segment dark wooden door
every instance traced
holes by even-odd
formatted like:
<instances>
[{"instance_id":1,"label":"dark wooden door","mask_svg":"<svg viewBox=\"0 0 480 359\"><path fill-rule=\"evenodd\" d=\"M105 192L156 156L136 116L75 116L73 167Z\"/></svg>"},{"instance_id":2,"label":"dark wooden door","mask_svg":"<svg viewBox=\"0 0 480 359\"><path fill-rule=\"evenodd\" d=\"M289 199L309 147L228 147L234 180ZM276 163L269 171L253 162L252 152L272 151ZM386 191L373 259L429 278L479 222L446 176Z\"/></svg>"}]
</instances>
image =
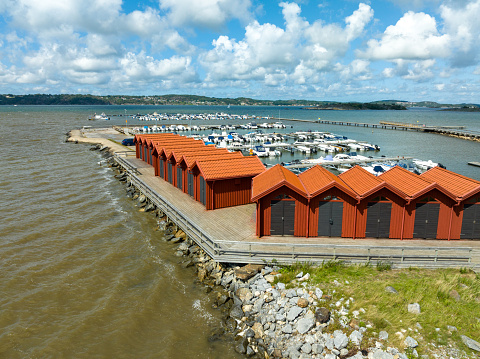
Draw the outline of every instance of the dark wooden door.
<instances>
[{"instance_id":1,"label":"dark wooden door","mask_svg":"<svg viewBox=\"0 0 480 359\"><path fill-rule=\"evenodd\" d=\"M169 162L168 165L168 182L172 184L173 182L173 168L172 163Z\"/></svg>"},{"instance_id":2,"label":"dark wooden door","mask_svg":"<svg viewBox=\"0 0 480 359\"><path fill-rule=\"evenodd\" d=\"M271 222L270 235L294 235L295 219L295 200L275 200L271 202Z\"/></svg>"},{"instance_id":3,"label":"dark wooden door","mask_svg":"<svg viewBox=\"0 0 480 359\"><path fill-rule=\"evenodd\" d=\"M389 238L390 226L391 212L392 204L385 202L369 202L367 206L367 217L365 237L384 238Z\"/></svg>"},{"instance_id":4,"label":"dark wooden door","mask_svg":"<svg viewBox=\"0 0 480 359\"><path fill-rule=\"evenodd\" d=\"M163 159L160 159L159 157L159 161L160 177L163 177L161 178L165 179L164 167L164 163Z\"/></svg>"},{"instance_id":5,"label":"dark wooden door","mask_svg":"<svg viewBox=\"0 0 480 359\"><path fill-rule=\"evenodd\" d=\"M440 205L439 203L417 203L415 213L414 229L413 238L437 238L437 233L438 221Z\"/></svg>"},{"instance_id":6,"label":"dark wooden door","mask_svg":"<svg viewBox=\"0 0 480 359\"><path fill-rule=\"evenodd\" d=\"M188 172L187 177L187 182L188 194L193 197L194 197L194 177L192 173L190 172Z\"/></svg>"},{"instance_id":7,"label":"dark wooden door","mask_svg":"<svg viewBox=\"0 0 480 359\"><path fill-rule=\"evenodd\" d=\"M465 204L463 211L463 216L461 232L460 237L462 239L480 239L480 204Z\"/></svg>"},{"instance_id":8,"label":"dark wooden door","mask_svg":"<svg viewBox=\"0 0 480 359\"><path fill-rule=\"evenodd\" d=\"M203 177L201 175L200 178L200 202L204 205L206 205L206 183Z\"/></svg>"},{"instance_id":9,"label":"dark wooden door","mask_svg":"<svg viewBox=\"0 0 480 359\"><path fill-rule=\"evenodd\" d=\"M330 202L320 202L319 207L318 230L318 236L341 237L342 233L343 206L343 202L328 201Z\"/></svg>"},{"instance_id":10,"label":"dark wooden door","mask_svg":"<svg viewBox=\"0 0 480 359\"><path fill-rule=\"evenodd\" d=\"M178 167L177 168L177 188L182 189L183 183L183 173L182 168Z\"/></svg>"}]
</instances>

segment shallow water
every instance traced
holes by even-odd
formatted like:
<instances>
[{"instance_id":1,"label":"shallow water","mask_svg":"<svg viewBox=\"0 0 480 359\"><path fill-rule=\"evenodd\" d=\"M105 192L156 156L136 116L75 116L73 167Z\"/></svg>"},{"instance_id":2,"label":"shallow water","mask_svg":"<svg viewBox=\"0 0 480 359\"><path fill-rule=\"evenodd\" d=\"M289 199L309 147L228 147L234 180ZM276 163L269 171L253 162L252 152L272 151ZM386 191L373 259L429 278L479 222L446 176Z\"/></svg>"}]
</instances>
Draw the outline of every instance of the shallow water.
<instances>
[{"instance_id":1,"label":"shallow water","mask_svg":"<svg viewBox=\"0 0 480 359\"><path fill-rule=\"evenodd\" d=\"M180 267L179 259L173 256L173 245L162 241L162 233L154 231L157 222L152 215L139 212L132 201L126 198L123 185L113 178L113 171L98 164L103 159L98 152L89 151L89 146L65 143L65 132L85 125L102 126L125 123L125 118L99 122L87 121L94 112L124 114L123 106L58 106L20 106L16 107L0 107L0 148L3 154L0 187L0 272L0 358L7 358L188 358L236 358L231 343L208 341L209 332L220 325L220 312L211 308L211 300L200 286L195 284L193 270ZM441 162L453 171L480 180L480 169L465 165L469 161L479 161L479 143L430 134L299 123L290 122L294 130L320 130L333 132L380 145L382 149L378 155L397 156L412 156ZM314 119L318 118L347 119L359 122L377 122L382 119L439 124L456 123L480 130L479 114L450 113L424 110L395 112L381 111L311 111L281 108L280 117ZM150 107L127 107L128 113L177 112L223 112L256 114L262 116L278 116L278 108L262 107Z\"/></svg>"}]
</instances>

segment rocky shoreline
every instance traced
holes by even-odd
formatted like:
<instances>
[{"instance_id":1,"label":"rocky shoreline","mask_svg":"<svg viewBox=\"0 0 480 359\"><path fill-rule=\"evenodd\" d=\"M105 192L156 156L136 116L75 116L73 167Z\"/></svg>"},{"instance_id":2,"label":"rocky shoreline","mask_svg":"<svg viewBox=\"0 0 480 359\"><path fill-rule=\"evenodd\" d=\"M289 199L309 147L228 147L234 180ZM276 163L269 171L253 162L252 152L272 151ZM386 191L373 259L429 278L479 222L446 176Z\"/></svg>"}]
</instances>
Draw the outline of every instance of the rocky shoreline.
<instances>
[{"instance_id":1,"label":"rocky shoreline","mask_svg":"<svg viewBox=\"0 0 480 359\"><path fill-rule=\"evenodd\" d=\"M192 267L198 280L212 296L213 305L221 311L223 316L222 327L214 330L209 337L209 341L224 340L231 341L237 353L254 358L293 358L343 359L349 358L388 359L431 358L470 358L465 352L455 348L437 348L435 356L419 355L416 348L426 346L416 328L389 334L396 336L404 344L401 349L390 346L389 335L386 331L377 331L371 323L362 320L363 309L354 311L349 308L354 304L355 298L337 298L334 290L308 285L309 273L299 273L293 283L286 284L281 282L281 268L273 264L242 266L216 263L191 239L144 195L131 183L127 173L115 162L107 147L96 145L91 150L100 150L109 166L117 171L115 177L125 184L127 196L134 200L141 211L154 213L157 218L158 230L163 231L165 240L176 244L174 255L179 257L182 266L186 268ZM469 337L462 338L466 346L480 353L480 344ZM417 303L411 303L408 309L412 312L421 310ZM395 295L395 288L388 287L384 289Z\"/></svg>"}]
</instances>

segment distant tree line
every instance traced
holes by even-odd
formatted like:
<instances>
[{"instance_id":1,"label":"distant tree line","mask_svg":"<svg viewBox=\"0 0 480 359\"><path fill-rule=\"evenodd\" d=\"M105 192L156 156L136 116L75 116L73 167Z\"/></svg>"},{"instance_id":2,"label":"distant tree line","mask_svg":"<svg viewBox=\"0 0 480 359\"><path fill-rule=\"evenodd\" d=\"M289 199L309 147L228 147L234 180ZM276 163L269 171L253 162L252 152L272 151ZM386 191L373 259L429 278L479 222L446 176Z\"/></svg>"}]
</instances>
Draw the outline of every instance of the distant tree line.
<instances>
[{"instance_id":1,"label":"distant tree line","mask_svg":"<svg viewBox=\"0 0 480 359\"><path fill-rule=\"evenodd\" d=\"M405 110L409 107L447 108L454 110L474 111L478 110L480 106L475 104L445 105L439 104L435 102L410 102L394 100L385 100L365 103L355 102L314 101L310 100L259 100L245 97L233 98L221 98L193 95L183 95L175 94L152 96L131 96L113 95L103 96L72 94L34 94L22 95L4 94L0 96L0 105L189 105L226 106L230 105L237 106L296 106L308 109L351 110Z\"/></svg>"}]
</instances>

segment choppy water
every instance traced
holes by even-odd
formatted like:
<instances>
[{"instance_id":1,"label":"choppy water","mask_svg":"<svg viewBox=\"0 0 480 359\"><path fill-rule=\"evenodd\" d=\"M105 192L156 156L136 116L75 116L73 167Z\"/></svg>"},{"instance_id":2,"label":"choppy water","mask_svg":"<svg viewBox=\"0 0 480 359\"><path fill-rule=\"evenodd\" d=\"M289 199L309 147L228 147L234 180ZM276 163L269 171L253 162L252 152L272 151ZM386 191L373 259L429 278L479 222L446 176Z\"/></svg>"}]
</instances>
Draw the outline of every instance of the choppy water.
<instances>
[{"instance_id":1,"label":"choppy water","mask_svg":"<svg viewBox=\"0 0 480 359\"><path fill-rule=\"evenodd\" d=\"M123 118L108 122L94 122L86 120L94 113L123 114L126 107L116 106L69 107L20 106L16 107L0 107L0 147L2 155L2 178L0 182L0 358L233 358L235 354L230 343L208 342L208 333L220 324L220 313L212 309L209 297L194 283L192 270L180 267L170 244L162 241L161 232L154 232L155 220L151 215L138 212L133 202L126 198L123 186L114 178L111 170L98 165L100 154L88 150L89 146L64 143L65 132L86 125L102 126L125 123ZM295 123L295 130L326 130L380 145L386 156L410 156L442 162L450 169L480 181L480 169L465 165L469 161L480 161L478 143L429 134ZM442 112L420 110L398 112L354 111L309 111L294 109L281 109L280 117L314 119L318 118L347 119L359 122L377 122L381 119L432 124L461 124L480 131L479 114ZM279 116L278 108L208 107L127 107L128 113L177 112L224 112Z\"/></svg>"},{"instance_id":2,"label":"choppy water","mask_svg":"<svg viewBox=\"0 0 480 359\"><path fill-rule=\"evenodd\" d=\"M75 110L25 109L11 108L12 112L0 108L1 122L2 179L0 183L0 294L0 358L215 358L236 357L231 344L219 342L210 343L207 338L212 329L220 325L220 312L211 308L211 302L200 286L195 285L193 271L181 267L173 253L172 245L161 240L161 233L153 231L156 223L153 216L139 212L132 201L126 198L123 186L113 178L113 171L97 164L101 159L100 154L88 150L89 146L64 143L66 131L79 125L87 117Z\"/></svg>"}]
</instances>

